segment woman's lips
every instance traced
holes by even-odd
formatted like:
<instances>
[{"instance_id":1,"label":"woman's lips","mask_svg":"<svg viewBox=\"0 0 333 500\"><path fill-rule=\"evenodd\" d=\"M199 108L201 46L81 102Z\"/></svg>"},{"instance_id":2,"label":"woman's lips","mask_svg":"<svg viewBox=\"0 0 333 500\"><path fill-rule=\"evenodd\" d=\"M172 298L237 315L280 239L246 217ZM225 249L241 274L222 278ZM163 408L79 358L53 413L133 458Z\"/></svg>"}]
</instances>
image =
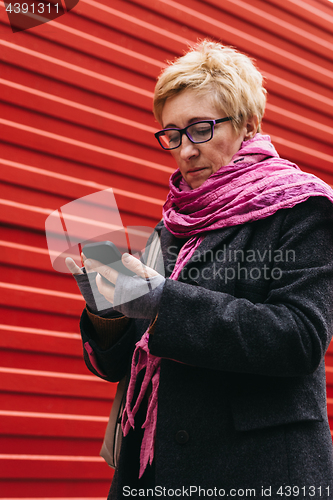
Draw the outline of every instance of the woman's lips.
<instances>
[{"instance_id":1,"label":"woman's lips","mask_svg":"<svg viewBox=\"0 0 333 500\"><path fill-rule=\"evenodd\" d=\"M188 170L187 174L193 176L200 174L202 171L206 169L206 167L202 167L200 168L189 170Z\"/></svg>"}]
</instances>

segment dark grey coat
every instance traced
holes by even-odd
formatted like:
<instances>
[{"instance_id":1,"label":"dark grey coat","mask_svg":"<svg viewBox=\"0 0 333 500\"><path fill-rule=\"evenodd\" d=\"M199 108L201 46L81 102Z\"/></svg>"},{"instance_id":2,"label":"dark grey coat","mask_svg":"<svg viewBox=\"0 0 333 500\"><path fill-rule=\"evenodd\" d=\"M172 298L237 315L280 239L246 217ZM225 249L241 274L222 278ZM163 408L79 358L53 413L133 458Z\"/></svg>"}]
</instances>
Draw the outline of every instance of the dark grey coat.
<instances>
[{"instance_id":1,"label":"dark grey coat","mask_svg":"<svg viewBox=\"0 0 333 500\"><path fill-rule=\"evenodd\" d=\"M149 343L151 353L162 358L160 379L155 457L155 485L165 498L168 488L183 497L202 498L206 492L212 498L228 497L239 498L333 498L333 467L332 442L327 418L324 356L333 332L333 205L324 198L315 197L290 209L280 210L266 219L209 233L177 281L166 279L154 334ZM83 312L81 327L84 342L89 341L95 352L99 365L111 381L118 381L127 371L134 344L144 332L150 322L134 319L121 340L108 351L101 351L94 340L94 333L87 317ZM152 482L137 482L141 433L140 429L124 438L119 467L116 471L109 499L127 498L122 487L140 488ZM178 251L185 240L175 239L161 223L156 227L160 233L166 276L170 276ZM143 407L137 421L145 417Z\"/></svg>"}]
</instances>

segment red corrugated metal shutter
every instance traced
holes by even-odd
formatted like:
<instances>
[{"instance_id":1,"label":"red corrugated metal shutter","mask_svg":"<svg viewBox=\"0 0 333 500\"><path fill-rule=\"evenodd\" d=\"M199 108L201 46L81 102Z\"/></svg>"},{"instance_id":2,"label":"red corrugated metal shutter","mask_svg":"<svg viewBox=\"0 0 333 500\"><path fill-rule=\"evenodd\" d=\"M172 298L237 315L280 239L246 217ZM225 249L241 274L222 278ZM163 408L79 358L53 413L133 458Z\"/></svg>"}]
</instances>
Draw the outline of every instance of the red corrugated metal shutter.
<instances>
[{"instance_id":1,"label":"red corrugated metal shutter","mask_svg":"<svg viewBox=\"0 0 333 500\"><path fill-rule=\"evenodd\" d=\"M125 224L153 226L161 215L161 207L168 191L168 178L174 167L170 156L159 148L152 134L157 127L151 112L152 94L156 77L166 60L182 54L188 44L207 36L234 46L253 57L266 77L269 96L263 131L271 135L279 152L333 185L332 141L333 119L333 4L324 0L255 0L248 2L241 0L131 0L80 0L76 7L56 21L22 32L11 32L3 1L0 5L0 179L1 183L0 292L0 346L0 498L106 498L112 471L97 457L115 387L92 376L84 366L78 331L78 320L83 302L71 277L52 271L44 233L44 221L50 212L73 200L112 186ZM333 419L333 359L331 350L327 357L329 412Z\"/></svg>"}]
</instances>

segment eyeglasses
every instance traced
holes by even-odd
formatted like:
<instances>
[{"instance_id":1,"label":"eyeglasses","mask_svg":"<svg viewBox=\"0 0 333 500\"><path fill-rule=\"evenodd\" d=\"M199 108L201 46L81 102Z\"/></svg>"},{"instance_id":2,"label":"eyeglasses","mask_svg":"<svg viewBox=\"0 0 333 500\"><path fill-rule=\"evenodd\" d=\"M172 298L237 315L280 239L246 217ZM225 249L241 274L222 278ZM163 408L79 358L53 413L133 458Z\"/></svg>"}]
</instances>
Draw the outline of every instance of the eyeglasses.
<instances>
[{"instance_id":1,"label":"eyeglasses","mask_svg":"<svg viewBox=\"0 0 333 500\"><path fill-rule=\"evenodd\" d=\"M166 150L170 150L178 148L181 144L183 134L185 134L191 142L196 144L208 142L213 138L214 130L214 125L232 120L232 117L226 117L216 120L206 120L193 123L182 129L174 128L170 128L164 129L154 134L162 148Z\"/></svg>"}]
</instances>

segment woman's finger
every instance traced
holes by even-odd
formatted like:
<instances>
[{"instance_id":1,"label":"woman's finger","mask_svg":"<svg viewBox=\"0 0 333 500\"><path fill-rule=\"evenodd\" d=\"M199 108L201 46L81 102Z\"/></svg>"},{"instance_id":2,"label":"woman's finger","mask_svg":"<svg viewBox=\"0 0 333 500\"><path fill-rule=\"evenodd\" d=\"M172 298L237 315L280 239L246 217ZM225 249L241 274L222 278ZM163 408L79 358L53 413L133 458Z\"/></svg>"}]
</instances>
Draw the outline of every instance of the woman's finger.
<instances>
[{"instance_id":1,"label":"woman's finger","mask_svg":"<svg viewBox=\"0 0 333 500\"><path fill-rule=\"evenodd\" d=\"M85 268L87 273L92 272L94 271L92 270L90 270L89 268L89 271L86 265L85 266L85 261L89 259L82 253L84 252L81 252L81 260L83 264L83 265Z\"/></svg>"},{"instance_id":2,"label":"woman's finger","mask_svg":"<svg viewBox=\"0 0 333 500\"><path fill-rule=\"evenodd\" d=\"M80 274L84 274L82 270L80 268L74 261L72 258L68 257L65 260L66 265L69 270L73 275Z\"/></svg>"},{"instance_id":3,"label":"woman's finger","mask_svg":"<svg viewBox=\"0 0 333 500\"><path fill-rule=\"evenodd\" d=\"M85 267L88 273L94 271L98 273L115 286L117 279L119 273L111 267L107 266L96 260L89 258L84 261Z\"/></svg>"},{"instance_id":4,"label":"woman's finger","mask_svg":"<svg viewBox=\"0 0 333 500\"><path fill-rule=\"evenodd\" d=\"M110 282L103 279L102 275L98 274L97 273L96 279L96 283L99 293L103 295L107 301L109 301L113 306L114 300L114 295L115 287Z\"/></svg>"},{"instance_id":5,"label":"woman's finger","mask_svg":"<svg viewBox=\"0 0 333 500\"><path fill-rule=\"evenodd\" d=\"M139 276L143 278L148 278L156 276L159 274L153 269L149 267L144 265L140 260L133 256L127 253L124 253L122 257L122 261L125 266L126 267L130 270L134 272Z\"/></svg>"}]
</instances>

